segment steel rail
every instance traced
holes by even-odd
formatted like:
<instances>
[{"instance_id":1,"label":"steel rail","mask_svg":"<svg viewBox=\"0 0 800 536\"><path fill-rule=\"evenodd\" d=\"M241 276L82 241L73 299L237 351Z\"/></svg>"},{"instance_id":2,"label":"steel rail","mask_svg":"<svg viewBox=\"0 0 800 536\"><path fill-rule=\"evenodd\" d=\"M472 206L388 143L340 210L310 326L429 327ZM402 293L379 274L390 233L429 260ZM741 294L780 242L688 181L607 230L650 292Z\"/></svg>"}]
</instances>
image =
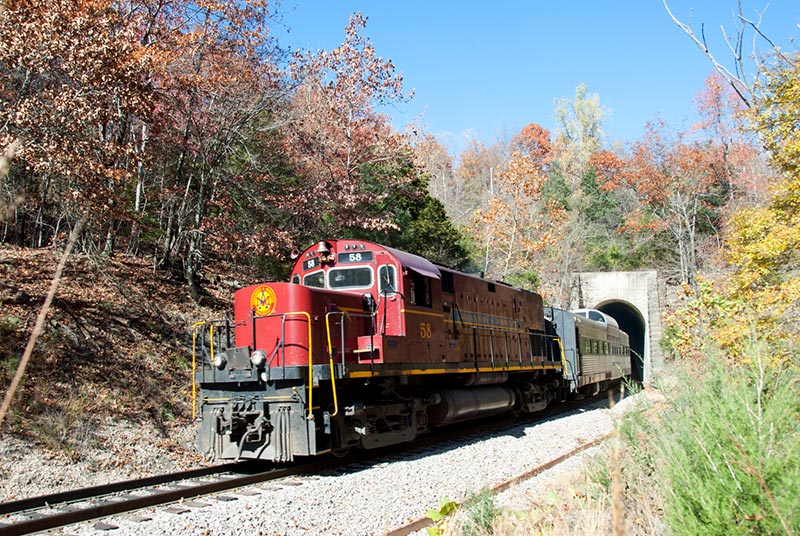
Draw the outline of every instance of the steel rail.
<instances>
[{"instance_id":1,"label":"steel rail","mask_svg":"<svg viewBox=\"0 0 800 536\"><path fill-rule=\"evenodd\" d=\"M242 468L244 464L229 463L221 465L201 468L182 472L146 477L129 481L118 482L100 485L79 489L16 500L0 503L0 515L18 513L55 504L69 503L115 493L134 490L188 479L202 477L228 471L235 471Z\"/></svg>"},{"instance_id":2,"label":"steel rail","mask_svg":"<svg viewBox=\"0 0 800 536\"><path fill-rule=\"evenodd\" d=\"M180 489L153 489L151 495L124 498L107 496L111 493L136 489L144 489L151 486L180 481L167 475L140 479L130 482L120 483L126 489L114 488L115 484L103 485L85 489L22 500L4 504L5 510L10 514L10 505L30 505L24 509L18 509L12 513L28 512L33 508L50 507L55 510L69 507L69 511L52 513L36 512L37 517L0 527L0 535L14 536L33 533L149 507L161 505L246 486L280 478L319 471L341 464L341 460L325 460L317 462L289 468L275 469L212 482L193 485ZM71 503L98 497L104 497L101 503L82 507ZM188 478L212 475L208 468L185 472L194 474ZM53 497L60 499L71 496L69 500L52 503L46 500ZM239 467L243 464L226 464Z\"/></svg>"},{"instance_id":3,"label":"steel rail","mask_svg":"<svg viewBox=\"0 0 800 536\"><path fill-rule=\"evenodd\" d=\"M600 400L605 393L555 406L531 414L523 419L493 419L483 422L479 420L445 427L411 443L395 445L374 451L362 451L345 459L325 459L291 467L259 471L243 476L177 489L153 489L148 496L121 498L112 494L136 490L140 490L226 472L240 472L254 469L259 462L248 461L221 465L115 483L1 503L0 515L36 513L37 518L14 522L4 519L0 521L0 536L23 535L146 508L170 503L286 477L311 473L374 460L397 452L418 453L430 447L503 428L508 426L547 420ZM101 497L102 502L84 507L74 503ZM419 530L431 522L425 517L412 523ZM398 536L412 532L403 532L412 526L407 525L389 533ZM50 510L58 510L63 508L71 511L49 514ZM47 513L35 510L48 507ZM582 449L588 448L592 443L583 445Z\"/></svg>"}]
</instances>

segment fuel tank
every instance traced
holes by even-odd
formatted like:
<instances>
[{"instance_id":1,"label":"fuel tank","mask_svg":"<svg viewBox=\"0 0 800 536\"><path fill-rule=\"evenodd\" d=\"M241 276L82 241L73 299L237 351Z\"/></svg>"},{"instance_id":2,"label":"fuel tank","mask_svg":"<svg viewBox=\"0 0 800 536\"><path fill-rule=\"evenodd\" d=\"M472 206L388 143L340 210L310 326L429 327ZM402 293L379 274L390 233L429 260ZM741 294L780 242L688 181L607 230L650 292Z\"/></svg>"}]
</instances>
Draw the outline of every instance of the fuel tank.
<instances>
[{"instance_id":1,"label":"fuel tank","mask_svg":"<svg viewBox=\"0 0 800 536\"><path fill-rule=\"evenodd\" d=\"M430 407L428 411L429 420L432 426L442 426L461 421L503 413L511 409L515 402L515 395L512 390L502 387L481 387L483 388L446 390L436 393L442 398L439 403Z\"/></svg>"}]
</instances>

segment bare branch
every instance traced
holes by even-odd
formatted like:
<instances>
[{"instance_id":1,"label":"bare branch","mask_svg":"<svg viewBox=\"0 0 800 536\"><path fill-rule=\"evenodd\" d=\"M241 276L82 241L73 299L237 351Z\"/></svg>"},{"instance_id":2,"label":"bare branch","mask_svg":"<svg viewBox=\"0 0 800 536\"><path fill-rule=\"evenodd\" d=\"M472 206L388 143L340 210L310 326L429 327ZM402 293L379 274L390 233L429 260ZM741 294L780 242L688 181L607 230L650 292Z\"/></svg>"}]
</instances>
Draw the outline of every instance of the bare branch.
<instances>
[{"instance_id":1,"label":"bare branch","mask_svg":"<svg viewBox=\"0 0 800 536\"><path fill-rule=\"evenodd\" d=\"M749 108L751 105L750 101L752 94L752 88L742 76L732 73L729 69L718 61L706 44L704 34L699 39L689 24L684 23L677 19L670 9L666 0L662 0L664 7L672 20L698 47L711 62L717 71L731 86L743 102ZM737 72L740 67L740 59L737 59Z\"/></svg>"},{"instance_id":2,"label":"bare branch","mask_svg":"<svg viewBox=\"0 0 800 536\"><path fill-rule=\"evenodd\" d=\"M61 257L44 303L41 309L25 350L17 369L16 373L0 407L0 426L6 416L17 389L23 377L37 340L43 329L46 318L59 285L66 262L74 245L78 238L87 219L85 216L73 228L69 241Z\"/></svg>"},{"instance_id":3,"label":"bare branch","mask_svg":"<svg viewBox=\"0 0 800 536\"><path fill-rule=\"evenodd\" d=\"M765 34L763 32L760 28L761 22L762 22L763 12L760 12L758 22L754 22L744 17L740 13L740 18L743 23L751 27L755 31L754 40L754 57L755 55L755 41L759 36L768 43L778 57L789 65L796 68L797 64L793 59L782 52L780 47Z\"/></svg>"},{"instance_id":4,"label":"bare branch","mask_svg":"<svg viewBox=\"0 0 800 536\"><path fill-rule=\"evenodd\" d=\"M701 38L696 36L690 24L682 22L676 18L670 9L666 0L662 0L663 5L674 23L682 29L712 63L717 72L728 82L747 107L749 108L754 95L754 91L759 75L764 70L757 47L758 39L763 39L770 47L775 57L793 68L797 68L797 62L782 52L780 47L761 30L761 25L766 8L758 13L758 17L755 21L743 15L741 0L737 1L738 11L734 17L738 20L737 33L734 38L729 37L723 25L721 31L734 62L735 68L735 74L717 60L707 45L703 26L701 24ZM752 77L748 76L743 50L746 28L753 29L752 58L755 65L755 73Z\"/></svg>"}]
</instances>

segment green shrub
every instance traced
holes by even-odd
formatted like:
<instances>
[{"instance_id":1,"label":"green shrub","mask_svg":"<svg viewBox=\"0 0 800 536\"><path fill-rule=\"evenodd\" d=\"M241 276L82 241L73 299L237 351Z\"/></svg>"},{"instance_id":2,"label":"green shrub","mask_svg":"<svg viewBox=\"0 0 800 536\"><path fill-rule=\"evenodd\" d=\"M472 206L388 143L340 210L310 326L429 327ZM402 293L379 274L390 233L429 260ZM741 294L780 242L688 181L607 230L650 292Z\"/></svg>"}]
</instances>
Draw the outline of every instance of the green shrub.
<instances>
[{"instance_id":1,"label":"green shrub","mask_svg":"<svg viewBox=\"0 0 800 536\"><path fill-rule=\"evenodd\" d=\"M464 503L458 519L458 532L460 536L484 536L493 534L493 526L495 521L500 513L494 502L494 495L491 489L484 489L479 493L472 496Z\"/></svg>"},{"instance_id":2,"label":"green shrub","mask_svg":"<svg viewBox=\"0 0 800 536\"><path fill-rule=\"evenodd\" d=\"M19 329L21 325L21 321L19 318L11 316L6 317L0 317L0 336L4 337L8 337L16 334Z\"/></svg>"},{"instance_id":3,"label":"green shrub","mask_svg":"<svg viewBox=\"0 0 800 536\"><path fill-rule=\"evenodd\" d=\"M630 419L622 429L623 438L643 455L638 461L649 466L663 501L664 519L673 535L795 534L800 528L800 391L795 371L769 369L762 365L766 360L759 348L752 348L748 365L733 364L712 357L686 368L672 392L667 394L671 406L657 419Z\"/></svg>"}]
</instances>

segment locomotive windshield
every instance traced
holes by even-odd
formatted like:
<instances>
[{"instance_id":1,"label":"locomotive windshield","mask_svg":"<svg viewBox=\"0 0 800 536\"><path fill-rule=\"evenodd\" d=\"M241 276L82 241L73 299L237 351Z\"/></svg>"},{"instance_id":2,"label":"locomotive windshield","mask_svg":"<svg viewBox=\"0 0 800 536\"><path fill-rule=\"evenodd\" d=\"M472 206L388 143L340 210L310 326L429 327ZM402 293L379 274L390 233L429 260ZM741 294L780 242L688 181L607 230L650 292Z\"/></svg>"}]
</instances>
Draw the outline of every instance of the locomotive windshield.
<instances>
[{"instance_id":1,"label":"locomotive windshield","mask_svg":"<svg viewBox=\"0 0 800 536\"><path fill-rule=\"evenodd\" d=\"M327 288L335 290L368 289L373 287L375 276L374 268L370 266L348 266L340 268L332 268L327 272L320 270L303 275L302 282L303 286L318 288ZM386 264L378 268L379 292L383 294L392 294L398 292L396 267ZM299 283L299 276L295 276L292 281Z\"/></svg>"},{"instance_id":2,"label":"locomotive windshield","mask_svg":"<svg viewBox=\"0 0 800 536\"><path fill-rule=\"evenodd\" d=\"M328 286L332 289L346 289L371 288L373 283L373 271L371 267L364 267L333 268L328 271Z\"/></svg>"},{"instance_id":3,"label":"locomotive windshield","mask_svg":"<svg viewBox=\"0 0 800 536\"><path fill-rule=\"evenodd\" d=\"M313 273L305 275L303 279L303 285L309 287L324 288L324 271L318 271Z\"/></svg>"}]
</instances>

